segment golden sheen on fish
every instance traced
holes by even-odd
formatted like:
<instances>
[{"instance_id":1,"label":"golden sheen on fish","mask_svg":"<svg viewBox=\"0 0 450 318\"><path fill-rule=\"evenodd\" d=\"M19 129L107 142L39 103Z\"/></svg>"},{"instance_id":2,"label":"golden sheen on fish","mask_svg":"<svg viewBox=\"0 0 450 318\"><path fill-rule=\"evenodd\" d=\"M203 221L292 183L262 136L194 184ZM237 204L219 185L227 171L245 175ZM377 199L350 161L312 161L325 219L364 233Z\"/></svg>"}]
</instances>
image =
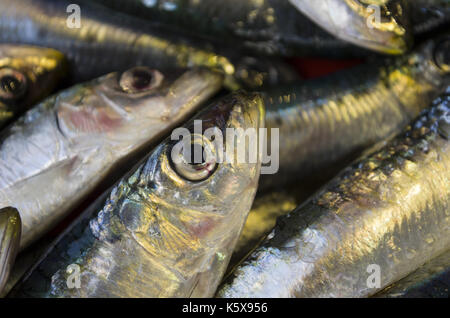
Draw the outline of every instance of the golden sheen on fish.
<instances>
[{"instance_id":1,"label":"golden sheen on fish","mask_svg":"<svg viewBox=\"0 0 450 318\"><path fill-rule=\"evenodd\" d=\"M65 74L66 70L66 62L61 52L50 49L23 45L0 44L0 129L2 129L13 120L24 112L34 104L51 93Z\"/></svg>"},{"instance_id":2,"label":"golden sheen on fish","mask_svg":"<svg viewBox=\"0 0 450 318\"><path fill-rule=\"evenodd\" d=\"M429 261L412 273L378 293L373 297L382 298L448 298L450 291L450 284L449 280L450 276L450 249L447 252Z\"/></svg>"},{"instance_id":3,"label":"golden sheen on fish","mask_svg":"<svg viewBox=\"0 0 450 318\"><path fill-rule=\"evenodd\" d=\"M16 209L8 207L0 209L0 294L1 294L5 285L10 272L19 249L21 230L21 222L19 213Z\"/></svg>"},{"instance_id":4,"label":"golden sheen on fish","mask_svg":"<svg viewBox=\"0 0 450 318\"><path fill-rule=\"evenodd\" d=\"M183 161L174 161L181 152L178 147L183 141L168 139L159 145L130 176L124 178L112 191L102 210L87 224L76 227L64 236L47 256L13 295L40 297L46 296L61 297L209 297L213 296L225 270L250 208L257 188L260 172L262 152L245 146L246 158L253 151L257 152L256 161L218 160L222 144L225 152L236 152L230 148L232 143L236 145L247 144L245 135L229 135L224 132L230 129L253 130L257 132L264 127L264 107L261 98L257 95L238 92L214 103L196 118L202 121L203 134L193 129L191 123L186 125L191 135L187 140L192 148L202 147L205 153L213 153L198 164L189 163L190 156L182 155ZM70 288L74 271L66 272L67 268L76 270L79 274L79 288ZM220 142L217 134L214 138L206 133L209 128L219 131L226 138Z\"/></svg>"},{"instance_id":5,"label":"golden sheen on fish","mask_svg":"<svg viewBox=\"0 0 450 318\"><path fill-rule=\"evenodd\" d=\"M1 0L0 5L0 43L7 42L48 46L59 50L65 54L69 62L71 74L70 79L73 84L96 78L110 72L123 71L135 66L146 66L165 71L170 71L195 67L205 67L221 71L227 75L226 84L233 89L242 85L259 86L262 78L269 77L274 65L266 65L264 61L256 66L250 65L241 60L242 54L237 53L238 49L228 50L230 56L225 57L208 43L179 35L164 29L158 24L149 24L137 18L95 4L89 0L80 0L75 3L68 0ZM280 76L285 72L280 69ZM238 77L245 74L244 78Z\"/></svg>"},{"instance_id":6,"label":"golden sheen on fish","mask_svg":"<svg viewBox=\"0 0 450 318\"><path fill-rule=\"evenodd\" d=\"M285 217L279 218L276 228L267 241L253 253L249 259L236 270L234 278L219 291L220 297L363 297L372 295L415 270L427 261L445 252L450 246L450 86L446 94L436 100L431 108L423 113L403 134L389 142L386 146L348 168L309 201Z\"/></svg>"},{"instance_id":7,"label":"golden sheen on fish","mask_svg":"<svg viewBox=\"0 0 450 318\"><path fill-rule=\"evenodd\" d=\"M125 12L144 18L149 22L157 21L171 30L201 37L213 42L228 45L237 43L248 50L267 55L300 56L331 56L368 55L364 50L359 50L347 42L378 51L397 54L404 52L412 42L409 21L406 8L407 1L391 0L380 1L374 0L359 1L355 0L289 0L228 0L224 1L210 0L94 0L118 11ZM378 5L377 12L380 16L379 21L373 21L373 13L368 6ZM323 27L323 31L316 23Z\"/></svg>"},{"instance_id":8,"label":"golden sheen on fish","mask_svg":"<svg viewBox=\"0 0 450 318\"><path fill-rule=\"evenodd\" d=\"M367 64L310 81L306 81L265 91L265 97L267 110L266 121L269 137L273 128L279 128L279 172L274 175L263 175L261 179L261 189L266 189L299 180L303 181L307 178L328 180L358 156L365 149L393 134L397 134L432 101L448 82L450 71L450 37L438 37L427 41L410 54L401 57L375 60Z\"/></svg>"},{"instance_id":9,"label":"golden sheen on fish","mask_svg":"<svg viewBox=\"0 0 450 318\"><path fill-rule=\"evenodd\" d=\"M157 70L144 67L137 67L120 74L112 73L95 80L72 87L53 96L31 110L6 130L0 141L0 206L16 206L21 213L23 227L22 231L21 248L26 246L37 239L59 221L97 186L119 168L130 165L131 156L137 154L190 115L207 99L220 89L223 77L218 73L203 69L196 69L187 71L180 75L165 75Z\"/></svg>"},{"instance_id":10,"label":"golden sheen on fish","mask_svg":"<svg viewBox=\"0 0 450 318\"><path fill-rule=\"evenodd\" d=\"M341 39L367 48L385 53L394 54L401 54L408 50L412 42L412 33L410 30L409 19L407 7L408 1L400 0L323 0L319 1L315 0L288 0L295 6L319 25L332 34Z\"/></svg>"}]
</instances>

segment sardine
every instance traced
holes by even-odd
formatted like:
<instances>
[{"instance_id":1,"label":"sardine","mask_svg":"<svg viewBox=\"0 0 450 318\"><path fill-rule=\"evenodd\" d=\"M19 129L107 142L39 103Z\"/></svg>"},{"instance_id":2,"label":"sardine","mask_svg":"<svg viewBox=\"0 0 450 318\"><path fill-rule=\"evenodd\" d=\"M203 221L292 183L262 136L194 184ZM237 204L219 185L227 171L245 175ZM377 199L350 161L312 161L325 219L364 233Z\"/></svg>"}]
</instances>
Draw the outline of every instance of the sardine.
<instances>
[{"instance_id":1,"label":"sardine","mask_svg":"<svg viewBox=\"0 0 450 318\"><path fill-rule=\"evenodd\" d=\"M406 277L388 287L373 297L379 298L448 298L450 294L450 250L433 259Z\"/></svg>"},{"instance_id":2,"label":"sardine","mask_svg":"<svg viewBox=\"0 0 450 318\"><path fill-rule=\"evenodd\" d=\"M270 141L272 129L279 129L279 171L273 175L262 175L260 189L264 190L292 182L305 182L310 179L327 181L369 147L392 135L397 134L431 102L448 83L450 71L450 38L446 36L439 36L427 41L410 54L397 58L377 59L372 62L310 81L305 81L264 91L267 110L266 125ZM274 144L269 144L269 154L274 148Z\"/></svg>"},{"instance_id":3,"label":"sardine","mask_svg":"<svg viewBox=\"0 0 450 318\"><path fill-rule=\"evenodd\" d=\"M346 169L310 200L288 215L278 219L276 228L267 239L235 273L235 277L219 291L220 297L362 297L372 295L415 270L427 261L445 252L450 246L450 86L445 94L436 100L431 108L423 113L406 131L391 141L384 147Z\"/></svg>"},{"instance_id":4,"label":"sardine","mask_svg":"<svg viewBox=\"0 0 450 318\"><path fill-rule=\"evenodd\" d=\"M293 5L319 25L332 34L341 39L366 48L385 53L392 54L401 54L407 51L410 47L412 43L412 35L406 0L365 0L361 1L347 0L289 0Z\"/></svg>"},{"instance_id":5,"label":"sardine","mask_svg":"<svg viewBox=\"0 0 450 318\"><path fill-rule=\"evenodd\" d=\"M23 248L41 236L71 211L92 191L105 183L111 185L118 179L112 180L120 169L128 169L135 159L166 133L193 113L206 100L221 88L223 75L202 68L184 72L181 76L164 74L156 70L145 67L136 67L121 74L113 73L89 82L75 86L49 98L28 112L11 126L5 129L0 141L0 206L15 206L20 212L23 224L21 246Z\"/></svg>"},{"instance_id":6,"label":"sardine","mask_svg":"<svg viewBox=\"0 0 450 318\"><path fill-rule=\"evenodd\" d=\"M8 207L6 208L0 209L0 294L1 294L5 285L19 249L21 230L21 222L19 213L16 209Z\"/></svg>"},{"instance_id":7,"label":"sardine","mask_svg":"<svg viewBox=\"0 0 450 318\"><path fill-rule=\"evenodd\" d=\"M370 29L366 21L370 11L367 11L367 6L380 1L365 1L361 3L354 1L339 0L333 1L310 1L316 3L324 3L325 7L316 7L304 1L270 0L253 1L247 0L229 0L225 1L209 0L194 1L190 0L157 0L153 1L139 0L95 0L106 6L144 18L148 21L157 21L174 31L201 37L213 42L237 43L249 50L260 54L292 56L307 55L329 55L362 54L343 41L334 38L329 32L346 40L351 39L355 44L387 53L403 53L411 43L408 21L404 16L403 1L390 0L380 6L380 14L382 18L379 24ZM324 25L322 17L336 22L331 25ZM326 31L317 26L314 22L322 23ZM333 15L334 12L346 15ZM346 21L338 20L345 16ZM312 17L313 22L304 13ZM345 28L336 27L345 24Z\"/></svg>"},{"instance_id":8,"label":"sardine","mask_svg":"<svg viewBox=\"0 0 450 318\"><path fill-rule=\"evenodd\" d=\"M146 66L169 72L169 71L199 66L223 71L227 76L226 84L232 89L248 84L257 86L270 70L245 69L247 65L240 58L241 54L231 54L230 58L223 56L208 44L164 31L159 25L147 24L143 21L97 5L91 1L81 0L74 4L68 0L53 1L49 0L1 0L0 5L0 42L22 43L47 46L58 49L67 56L70 68L72 84L96 78L107 73L125 70L135 66ZM254 75L254 81L249 78L240 79L235 77L244 73L235 73L237 68L246 70L245 75ZM265 63L260 64L265 67Z\"/></svg>"},{"instance_id":9,"label":"sardine","mask_svg":"<svg viewBox=\"0 0 450 318\"><path fill-rule=\"evenodd\" d=\"M256 162L242 163L238 161L216 161L217 156L211 156L200 164L191 165L184 156L180 163L173 160L180 153L176 147L182 142L169 138L153 150L151 154L113 189L102 210L93 216L89 222L80 223L65 235L41 263L11 295L39 297L45 296L62 297L209 297L213 296L225 270L256 193L261 164L262 152L245 147L247 157L253 150L257 152ZM190 146L194 148L201 145L205 152L217 154L221 151L219 145L223 144L226 152L230 151L225 129L253 129L257 132L264 127L264 107L260 96L252 94L236 93L215 103L196 118L202 122L205 134L201 135L192 128L192 121L186 125L193 135ZM206 129L216 127L225 138L224 142L215 143L219 139L206 137ZM73 275L76 271L79 275L79 288L71 288ZM235 144L246 144L244 135L235 135Z\"/></svg>"},{"instance_id":10,"label":"sardine","mask_svg":"<svg viewBox=\"0 0 450 318\"><path fill-rule=\"evenodd\" d=\"M50 49L30 46L0 44L0 130L19 116L33 105L48 95L54 90L66 73L66 62L61 52Z\"/></svg>"}]
</instances>

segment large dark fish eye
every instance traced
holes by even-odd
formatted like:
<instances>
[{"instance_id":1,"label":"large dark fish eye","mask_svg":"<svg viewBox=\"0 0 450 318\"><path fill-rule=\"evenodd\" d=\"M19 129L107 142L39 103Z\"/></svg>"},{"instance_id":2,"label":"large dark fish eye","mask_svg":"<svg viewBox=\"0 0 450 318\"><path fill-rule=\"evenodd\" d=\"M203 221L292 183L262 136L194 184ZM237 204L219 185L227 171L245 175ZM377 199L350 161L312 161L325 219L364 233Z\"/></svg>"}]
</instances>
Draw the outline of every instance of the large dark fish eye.
<instances>
[{"instance_id":1,"label":"large dark fish eye","mask_svg":"<svg viewBox=\"0 0 450 318\"><path fill-rule=\"evenodd\" d=\"M193 136L188 149L185 149L182 145L185 141L180 141L174 145L169 153L170 162L172 167L179 176L189 181L196 182L203 181L213 174L218 165L214 146L212 142L202 136Z\"/></svg>"},{"instance_id":2,"label":"large dark fish eye","mask_svg":"<svg viewBox=\"0 0 450 318\"><path fill-rule=\"evenodd\" d=\"M10 101L15 100L22 97L26 93L27 89L27 80L26 76L22 73L14 69L8 68L2 68L0 71L0 99L6 101Z\"/></svg>"},{"instance_id":3,"label":"large dark fish eye","mask_svg":"<svg viewBox=\"0 0 450 318\"><path fill-rule=\"evenodd\" d=\"M119 83L120 86L123 91L131 94L143 92L156 88L160 86L162 82L164 77L159 71L155 70L145 67L135 67L125 72L120 76Z\"/></svg>"},{"instance_id":4,"label":"large dark fish eye","mask_svg":"<svg viewBox=\"0 0 450 318\"><path fill-rule=\"evenodd\" d=\"M438 43L437 44L434 51L434 56L435 62L438 66L440 68L446 72L450 72L450 38L446 38Z\"/></svg>"}]
</instances>

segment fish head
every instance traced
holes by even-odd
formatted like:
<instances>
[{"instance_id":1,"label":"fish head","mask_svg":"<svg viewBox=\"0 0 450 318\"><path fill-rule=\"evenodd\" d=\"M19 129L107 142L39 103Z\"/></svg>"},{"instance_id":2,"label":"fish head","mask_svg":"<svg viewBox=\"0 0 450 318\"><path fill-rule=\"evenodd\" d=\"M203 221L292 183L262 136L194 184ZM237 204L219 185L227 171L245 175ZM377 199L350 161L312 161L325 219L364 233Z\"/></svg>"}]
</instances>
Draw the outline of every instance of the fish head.
<instances>
[{"instance_id":1,"label":"fish head","mask_svg":"<svg viewBox=\"0 0 450 318\"><path fill-rule=\"evenodd\" d=\"M8 113L8 119L13 116L21 113L38 101L50 93L55 88L66 73L66 61L62 53L55 50L51 49L22 45L5 45L0 45L0 113Z\"/></svg>"},{"instance_id":2,"label":"fish head","mask_svg":"<svg viewBox=\"0 0 450 318\"><path fill-rule=\"evenodd\" d=\"M245 137L227 135L226 130L240 129L248 131L254 130L258 137L259 129L264 127L264 107L261 97L238 92L215 103L198 117L202 124L201 130L195 128L197 120L180 129L175 130L171 137L157 147L143 164L124 182L116 190L119 196L126 192L126 197L108 219L102 212L91 226L96 237L101 237L104 232L111 234L111 229L123 229L119 234L128 233L152 256L176 267L178 271L188 276L191 271L202 271L206 265L201 261L217 253L222 253L223 257L222 261L227 261L242 228L252 203L257 188L261 164L261 153L244 142ZM248 157L252 151L257 154L255 158L246 162L222 160L216 154L229 151L227 138L232 138ZM190 160L192 153L187 155L183 151L186 146L192 149L201 149L204 155L200 161ZM105 227L106 219L120 221L112 226Z\"/></svg>"},{"instance_id":3,"label":"fish head","mask_svg":"<svg viewBox=\"0 0 450 318\"><path fill-rule=\"evenodd\" d=\"M185 71L179 74L165 74L157 70L146 67L136 67L121 73L112 73L95 80L77 86L60 96L57 102L57 109L58 123L62 133L73 141L81 143L91 142L122 146L125 144L130 146L137 145L155 135L165 133L165 129L185 118L198 108L204 101L220 89L224 77L219 73L203 69L194 69Z\"/></svg>"},{"instance_id":4,"label":"fish head","mask_svg":"<svg viewBox=\"0 0 450 318\"><path fill-rule=\"evenodd\" d=\"M363 47L384 53L391 54L402 54L412 46L412 35L409 17L408 3L404 0L325 0L321 1L313 0L288 0L303 13L323 28L337 37L341 39Z\"/></svg>"}]
</instances>

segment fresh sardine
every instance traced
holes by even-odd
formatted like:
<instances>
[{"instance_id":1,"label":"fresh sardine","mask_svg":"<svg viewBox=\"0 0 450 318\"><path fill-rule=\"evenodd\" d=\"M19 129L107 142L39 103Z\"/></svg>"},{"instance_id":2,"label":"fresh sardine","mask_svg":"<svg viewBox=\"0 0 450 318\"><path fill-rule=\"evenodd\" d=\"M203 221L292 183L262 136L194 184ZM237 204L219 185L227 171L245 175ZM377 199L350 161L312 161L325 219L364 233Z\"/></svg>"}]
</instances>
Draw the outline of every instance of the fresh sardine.
<instances>
[{"instance_id":1,"label":"fresh sardine","mask_svg":"<svg viewBox=\"0 0 450 318\"><path fill-rule=\"evenodd\" d=\"M66 64L63 55L55 50L30 46L0 44L0 130L17 117L41 99L45 97L52 92L64 76L66 71Z\"/></svg>"},{"instance_id":2,"label":"fresh sardine","mask_svg":"<svg viewBox=\"0 0 450 318\"><path fill-rule=\"evenodd\" d=\"M277 226L266 242L254 252L244 264L236 270L234 278L219 291L220 297L360 297L372 295L415 270L427 261L445 252L450 246L450 86L445 95L436 100L432 108L424 113L401 135L390 142L383 148L345 170L334 180L308 202L286 216L278 219Z\"/></svg>"},{"instance_id":3,"label":"fresh sardine","mask_svg":"<svg viewBox=\"0 0 450 318\"><path fill-rule=\"evenodd\" d=\"M304 182L306 178L327 181L354 159L365 149L393 134L397 134L430 103L448 83L450 71L450 37L439 37L426 42L410 54L397 58L376 60L370 63L324 77L265 91L267 112L266 123L270 141L272 128L279 128L279 172L273 175L263 175L261 179L261 190L291 182ZM272 150L273 145L269 144L269 154Z\"/></svg>"},{"instance_id":4,"label":"fresh sardine","mask_svg":"<svg viewBox=\"0 0 450 318\"><path fill-rule=\"evenodd\" d=\"M68 57L72 83L89 80L111 72L123 71L135 66L146 66L165 71L169 71L198 66L221 70L227 75L226 83L231 89L246 84L258 86L261 82L261 78L267 76L271 69L255 70L241 60L241 54L233 54L229 59L219 54L207 44L182 37L163 30L159 25L147 24L143 21L97 5L88 0L79 0L75 6L68 0L1 0L0 5L0 43L5 42L42 45L58 49ZM244 79L233 77L236 75L246 75ZM266 63L261 63L260 67L265 67ZM239 69L246 71L235 73ZM247 77L253 75L255 79Z\"/></svg>"},{"instance_id":5,"label":"fresh sardine","mask_svg":"<svg viewBox=\"0 0 450 318\"><path fill-rule=\"evenodd\" d=\"M395 54L401 54L408 50L412 42L412 35L407 6L408 0L365 0L361 1L349 0L289 0L293 5L319 25L332 34L341 39L355 44L364 47L384 53Z\"/></svg>"},{"instance_id":6,"label":"fresh sardine","mask_svg":"<svg viewBox=\"0 0 450 318\"><path fill-rule=\"evenodd\" d=\"M179 163L173 158L182 153L177 148L181 141L168 139L158 146L140 166L121 181L112 191L102 210L88 222L82 222L67 233L13 295L40 297L44 296L63 297L209 297L213 296L225 270L252 203L257 187L261 163L261 151L245 147L246 157L253 151L258 153L255 163L240 163L236 161L215 161L218 156L211 156L200 164L190 164L185 155ZM205 152L216 154L220 152L220 143L225 146L224 152L230 151L225 129L258 130L264 126L264 108L260 96L236 93L213 104L196 118L202 121L205 134L201 135L192 128L192 122L187 124L192 135L190 146L194 148L201 145ZM206 130L216 127L226 139L222 142L216 143L219 139L206 137ZM79 273L79 288L69 288L77 282L72 280L74 271ZM246 144L244 135L235 135L235 144Z\"/></svg>"},{"instance_id":7,"label":"fresh sardine","mask_svg":"<svg viewBox=\"0 0 450 318\"><path fill-rule=\"evenodd\" d=\"M406 277L388 287L384 290L376 294L375 297L382 298L448 298L450 294L450 251L448 251L443 254L433 259Z\"/></svg>"},{"instance_id":8,"label":"fresh sardine","mask_svg":"<svg viewBox=\"0 0 450 318\"><path fill-rule=\"evenodd\" d=\"M19 249L21 230L21 222L19 214L16 209L8 207L9 208L0 209L0 294L1 294L5 285Z\"/></svg>"},{"instance_id":9,"label":"fresh sardine","mask_svg":"<svg viewBox=\"0 0 450 318\"><path fill-rule=\"evenodd\" d=\"M410 37L408 21L404 15L403 7L405 4L397 0L389 0L378 8L382 19L379 24L370 29L366 21L371 10L367 11L367 6L380 1L365 1L361 3L353 0L319 1L310 1L264 0L259 1L247 0L229 0L225 1L209 0L157 0L153 1L139 0L95 0L106 6L144 18L148 21L158 21L171 30L201 37L213 42L236 43L250 51L268 55L282 55L286 56L315 55L342 56L346 54L354 54L352 46L336 38L320 28L314 22L322 23L327 31L361 46L388 53L402 53L410 44ZM324 25L323 19L332 20L336 23ZM322 7L314 7L315 3L323 3ZM304 13L310 14L312 22ZM342 22L342 16L347 19ZM340 28L344 23L345 27Z\"/></svg>"},{"instance_id":10,"label":"fresh sardine","mask_svg":"<svg viewBox=\"0 0 450 318\"><path fill-rule=\"evenodd\" d=\"M20 212L23 224L21 246L23 248L38 238L64 217L93 190L102 183L108 182L113 173L123 168L129 170L131 160L136 156L195 111L203 102L220 89L223 77L218 73L202 69L187 71L180 76L164 74L158 71L144 67L136 67L121 74L113 73L87 83L81 84L53 96L31 110L6 130L0 140L0 206L15 206Z\"/></svg>"}]
</instances>

